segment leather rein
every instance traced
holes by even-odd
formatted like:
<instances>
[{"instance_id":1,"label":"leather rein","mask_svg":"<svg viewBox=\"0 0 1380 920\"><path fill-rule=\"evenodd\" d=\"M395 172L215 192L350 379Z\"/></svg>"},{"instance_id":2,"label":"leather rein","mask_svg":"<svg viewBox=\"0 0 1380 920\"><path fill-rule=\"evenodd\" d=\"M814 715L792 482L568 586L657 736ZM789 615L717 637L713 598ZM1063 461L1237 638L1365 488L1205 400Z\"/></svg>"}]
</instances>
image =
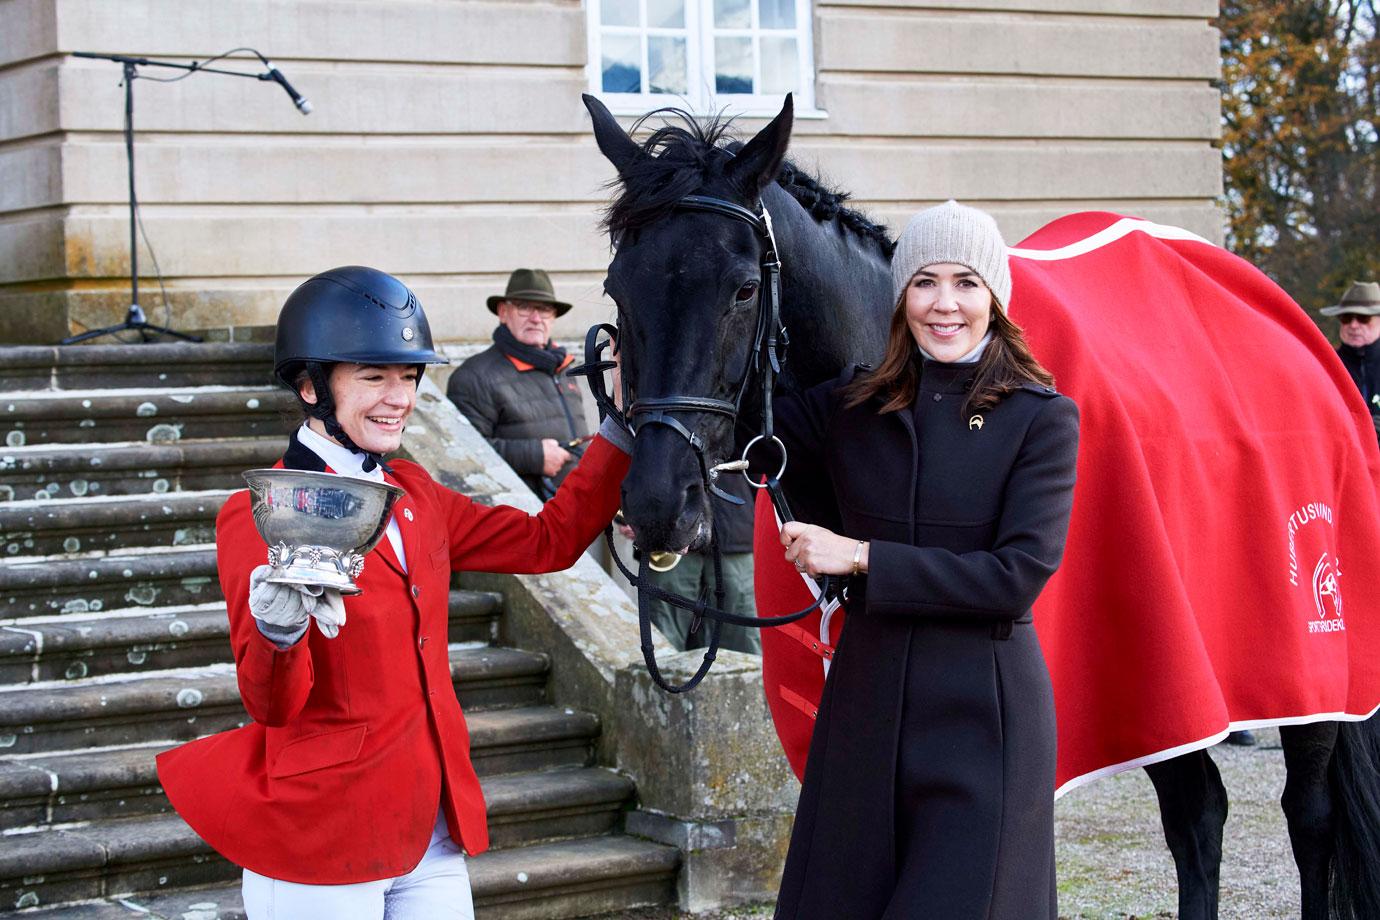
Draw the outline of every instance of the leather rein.
<instances>
[{"instance_id":1,"label":"leather rein","mask_svg":"<svg viewBox=\"0 0 1380 920\"><path fill-rule=\"evenodd\" d=\"M618 327L604 322L588 329L585 344L585 363L568 371L568 375L585 376L602 420L611 415L635 436L650 424L668 427L685 439L696 456L705 490L733 504L742 505L743 500L722 490L716 483L723 472L740 471L754 488L765 488L782 523L794 520L779 481L787 466L787 452L784 443L775 435L771 396L782 369L789 339L780 317L780 262L769 212L763 207L760 214L725 199L690 194L676 201L673 210L713 213L749 224L762 243L757 319L751 355L732 401L686 394L634 400L626 377L621 380L622 405L628 406L626 413L619 409L604 385L603 373L615 367L614 361L602 359L611 339L597 340L601 332L617 340ZM704 678L717 655L723 624L760 628L780 626L802 619L842 592L840 578L822 575L816 601L800 611L773 617L744 616L724 610L725 594L718 537L710 536L715 580L714 605L709 604L708 588L695 600L670 592L649 583L647 554L643 553L636 576L620 559L613 544L611 523L604 533L612 559L638 593L639 625L643 656L654 683L669 693L689 692ZM657 665L651 634L650 601L655 598L693 614L689 632L694 635L705 618L712 620L709 645L695 674L682 685L668 684ZM725 415L736 423L754 375L760 386L762 422L760 432L747 443L739 460L708 466L704 439L672 413L703 413ZM759 485L748 476L748 454L760 440L775 444L782 458L778 471Z\"/></svg>"}]
</instances>

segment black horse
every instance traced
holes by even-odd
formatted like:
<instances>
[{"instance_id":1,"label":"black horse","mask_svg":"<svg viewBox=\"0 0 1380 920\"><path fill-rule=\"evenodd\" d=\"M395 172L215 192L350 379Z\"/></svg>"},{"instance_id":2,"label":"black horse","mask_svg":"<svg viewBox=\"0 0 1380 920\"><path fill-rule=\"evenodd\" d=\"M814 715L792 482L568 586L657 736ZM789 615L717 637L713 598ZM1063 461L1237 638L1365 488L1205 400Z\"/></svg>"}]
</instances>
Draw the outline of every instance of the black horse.
<instances>
[{"instance_id":1,"label":"black horse","mask_svg":"<svg viewBox=\"0 0 1380 920\"><path fill-rule=\"evenodd\" d=\"M789 357L776 391L795 391L835 376L851 362L875 360L883 350L891 297L889 260L892 244L883 229L843 205L847 196L829 189L785 160L793 120L790 97L778 116L743 146L725 142L725 124L715 119L702 124L683 112L638 145L596 99L585 95L599 148L617 169L619 194L607 212L606 225L616 251L604 287L617 304L624 378L638 400L663 401L688 395L729 402L753 370L753 329L761 293L760 269L767 238L731 215L680 206L687 195L720 200L770 215L781 262L780 320L790 336ZM1300 875L1303 920L1380 919L1380 728L1368 722L1324 722L1280 728L1288 776L1282 802ZM664 423L640 428L623 491L623 510L643 551L696 549L708 541L712 523L704 469L734 458L762 414L750 386L735 423L723 412L674 411L683 433ZM1227 798L1219 772L1205 749L1146 767L1158 795L1166 840L1175 860L1179 884L1179 915L1186 920L1209 920L1218 916L1219 867ZM686 434L700 438L702 459Z\"/></svg>"}]
</instances>

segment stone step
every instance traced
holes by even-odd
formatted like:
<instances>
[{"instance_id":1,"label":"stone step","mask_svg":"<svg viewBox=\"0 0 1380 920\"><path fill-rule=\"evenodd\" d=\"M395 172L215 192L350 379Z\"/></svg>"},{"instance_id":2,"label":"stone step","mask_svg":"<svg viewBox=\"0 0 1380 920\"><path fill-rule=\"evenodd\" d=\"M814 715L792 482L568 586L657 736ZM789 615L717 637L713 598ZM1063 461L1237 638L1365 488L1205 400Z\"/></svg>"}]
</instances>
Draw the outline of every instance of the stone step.
<instances>
[{"instance_id":1,"label":"stone step","mask_svg":"<svg viewBox=\"0 0 1380 920\"><path fill-rule=\"evenodd\" d=\"M0 442L10 449L43 444L90 444L94 442L143 441L153 444L175 443L185 438L284 436L301 422L296 401L288 391L278 386L212 387L170 389L159 387L136 389L8 392L0 396Z\"/></svg>"},{"instance_id":2,"label":"stone step","mask_svg":"<svg viewBox=\"0 0 1380 920\"><path fill-rule=\"evenodd\" d=\"M483 778L482 784L487 806L491 845L495 850L563 839L605 835L621 828L623 811L631 802L636 789L632 779L604 768L588 768L536 771Z\"/></svg>"},{"instance_id":3,"label":"stone step","mask_svg":"<svg viewBox=\"0 0 1380 920\"><path fill-rule=\"evenodd\" d=\"M240 872L208 847L181 819L171 814L104 822L0 836L0 909L14 910L102 897L118 892L151 891L232 881Z\"/></svg>"},{"instance_id":4,"label":"stone step","mask_svg":"<svg viewBox=\"0 0 1380 920\"><path fill-rule=\"evenodd\" d=\"M157 343L66 346L0 346L0 392L52 389L62 390L128 387L181 387L215 385L267 385L273 382L271 373L273 348L271 344L237 343Z\"/></svg>"},{"instance_id":5,"label":"stone step","mask_svg":"<svg viewBox=\"0 0 1380 920\"><path fill-rule=\"evenodd\" d=\"M206 441L186 440L171 444L149 444L143 442L38 446L15 449L0 448L0 501L23 500L48 501L89 496L166 494L182 491L244 488L243 471L272 466L281 457L286 444L285 436L238 438Z\"/></svg>"},{"instance_id":6,"label":"stone step","mask_svg":"<svg viewBox=\"0 0 1380 920\"><path fill-rule=\"evenodd\" d=\"M230 661L228 618L223 602L196 606L127 610L0 621L0 684L20 684L199 666ZM495 593L455 590L449 596L449 637L452 642L493 644L497 638L497 624L502 612L502 596Z\"/></svg>"},{"instance_id":7,"label":"stone step","mask_svg":"<svg viewBox=\"0 0 1380 920\"><path fill-rule=\"evenodd\" d=\"M0 751L17 754L70 750L88 747L133 744L151 739L182 741L246 724L248 718L239 699L233 665L229 663L135 675L117 675L60 683L48 682L0 688ZM504 648L451 646L451 668L457 694L465 708L530 706L544 701L548 659L545 655Z\"/></svg>"},{"instance_id":8,"label":"stone step","mask_svg":"<svg viewBox=\"0 0 1380 920\"><path fill-rule=\"evenodd\" d=\"M486 920L534 920L588 916L652 905L674 903L676 875L681 860L678 849L627 836L610 836L560 842L482 854L473 860L471 878L477 917Z\"/></svg>"},{"instance_id":9,"label":"stone step","mask_svg":"<svg viewBox=\"0 0 1380 920\"><path fill-rule=\"evenodd\" d=\"M0 833L81 822L92 822L171 812L171 808L157 780L154 756L169 746L164 742L94 751L54 752L0 759ZM606 833L618 828L623 808L634 791L631 780L604 769L580 766L485 777L483 781L494 847L515 846L537 841Z\"/></svg>"},{"instance_id":10,"label":"stone step","mask_svg":"<svg viewBox=\"0 0 1380 920\"><path fill-rule=\"evenodd\" d=\"M217 576L214 545L204 544L198 547L150 548L140 552L122 552L117 555L94 554L71 557L24 557L6 560L0 567L0 619L102 611L131 607L160 607L202 604L223 599Z\"/></svg>"},{"instance_id":11,"label":"stone step","mask_svg":"<svg viewBox=\"0 0 1380 920\"><path fill-rule=\"evenodd\" d=\"M209 850L174 817L130 820L125 827L78 828L48 833L55 839L32 844L34 852L42 845L47 863L55 867L43 875L13 876L0 881L0 911L39 907L84 896L91 901L31 913L46 920L112 920L119 918L198 920L240 920L244 917L236 869ZM604 836L490 851L470 859L469 868L477 920L561 920L674 902L679 852L674 848L624 836ZM167 839L166 851L179 850L205 862L161 863L151 841ZM166 891L188 876L220 876L226 883L187 891ZM148 880L158 883L141 889L127 883ZM15 858L10 865L21 870L27 861ZM114 894L145 890L154 894ZM90 892L63 897L63 892Z\"/></svg>"},{"instance_id":12,"label":"stone step","mask_svg":"<svg viewBox=\"0 0 1380 920\"><path fill-rule=\"evenodd\" d=\"M480 776L518 773L530 771L587 766L592 763L593 743L601 730L597 715L586 712L549 706L535 706L517 709L494 709L465 713L471 740L471 761Z\"/></svg>"},{"instance_id":13,"label":"stone step","mask_svg":"<svg viewBox=\"0 0 1380 920\"><path fill-rule=\"evenodd\" d=\"M45 499L0 503L0 550L23 556L68 554L93 551L118 551L123 548L153 546L169 547L213 543L215 518L233 490L208 490L136 496L114 496L61 500Z\"/></svg>"}]
</instances>

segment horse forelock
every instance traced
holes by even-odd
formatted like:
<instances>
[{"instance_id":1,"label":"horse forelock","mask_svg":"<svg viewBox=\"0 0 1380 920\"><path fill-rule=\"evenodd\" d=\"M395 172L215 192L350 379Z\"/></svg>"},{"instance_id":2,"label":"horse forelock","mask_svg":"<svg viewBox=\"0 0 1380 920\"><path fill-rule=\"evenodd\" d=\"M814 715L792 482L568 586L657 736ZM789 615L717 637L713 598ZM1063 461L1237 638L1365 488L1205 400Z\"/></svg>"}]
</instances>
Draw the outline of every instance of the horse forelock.
<instances>
[{"instance_id":1,"label":"horse forelock","mask_svg":"<svg viewBox=\"0 0 1380 920\"><path fill-rule=\"evenodd\" d=\"M616 245L624 236L671 214L680 198L702 191L723 176L725 166L744 143L728 137L734 119L718 114L701 120L679 108L662 108L643 115L632 126L633 133L655 115L669 120L651 133L641 145L642 156L626 167L611 184L621 191L606 211L603 225ZM828 186L787 158L774 181L818 223L836 223L874 245L889 259L895 244L884 227L853 208L844 207L850 193Z\"/></svg>"},{"instance_id":2,"label":"horse forelock","mask_svg":"<svg viewBox=\"0 0 1380 920\"><path fill-rule=\"evenodd\" d=\"M680 199L699 190L722 175L724 166L731 158L731 153L721 145L733 120L716 115L702 120L681 109L665 108L647 113L635 122L632 129L634 133L650 118L660 115L668 121L650 134L640 146L642 155L623 167L612 184L622 190L606 211L603 225L614 241L670 214Z\"/></svg>"}]
</instances>

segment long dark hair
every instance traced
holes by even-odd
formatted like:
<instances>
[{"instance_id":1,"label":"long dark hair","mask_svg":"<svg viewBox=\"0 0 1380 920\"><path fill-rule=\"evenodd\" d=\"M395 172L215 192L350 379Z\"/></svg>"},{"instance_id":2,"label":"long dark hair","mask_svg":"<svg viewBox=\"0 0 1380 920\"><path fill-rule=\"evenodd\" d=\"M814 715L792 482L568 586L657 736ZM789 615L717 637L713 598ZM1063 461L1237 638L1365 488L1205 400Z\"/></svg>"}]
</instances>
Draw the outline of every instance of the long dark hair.
<instances>
[{"instance_id":1,"label":"long dark hair","mask_svg":"<svg viewBox=\"0 0 1380 920\"><path fill-rule=\"evenodd\" d=\"M1053 387L1054 377L1033 356L1020 327L1008 317L1002 305L993 297L989 330L993 336L976 366L975 375L964 404L963 412L991 409L1006 396L1028 382ZM879 367L872 373L855 379L844 391L845 407L855 407L875 397L884 401L879 414L895 411L908 407L914 400L918 386L916 363L917 346L906 321L904 290L893 312L886 351Z\"/></svg>"}]
</instances>

